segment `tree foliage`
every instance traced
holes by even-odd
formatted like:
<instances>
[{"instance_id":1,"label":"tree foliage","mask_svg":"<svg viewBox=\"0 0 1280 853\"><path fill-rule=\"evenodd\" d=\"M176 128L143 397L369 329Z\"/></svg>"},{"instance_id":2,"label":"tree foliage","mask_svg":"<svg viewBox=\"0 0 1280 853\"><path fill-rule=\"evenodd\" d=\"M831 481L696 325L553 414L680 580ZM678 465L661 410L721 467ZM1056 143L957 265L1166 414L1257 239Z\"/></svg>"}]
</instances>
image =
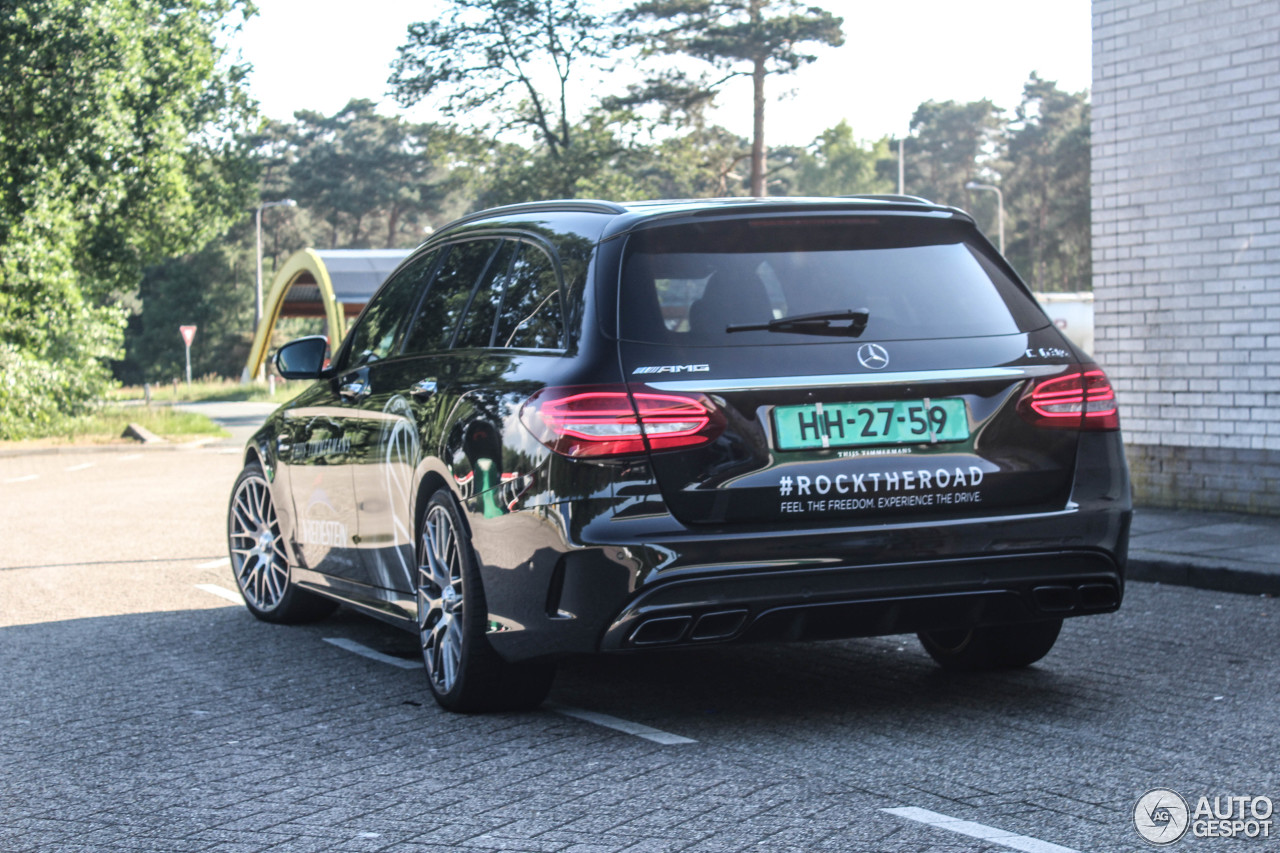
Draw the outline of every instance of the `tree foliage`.
<instances>
[{"instance_id":1,"label":"tree foliage","mask_svg":"<svg viewBox=\"0 0 1280 853\"><path fill-rule=\"evenodd\" d=\"M457 216L474 198L457 199L475 177L460 164L472 164L478 146L473 138L450 127L415 123L376 113L371 101L353 100L332 116L300 111L292 122L270 122L249 140L260 169L259 199L269 201L292 198L300 202L297 208L275 207L263 212L264 287L269 288L275 267L300 248L410 248L423 241L427 229ZM181 372L183 353L175 329L180 324L198 324L198 339L192 350L193 372L237 376L243 365L251 338L256 270L253 201L225 234L196 251L169 258L147 269L139 292L140 310L130 317L126 335L127 358L116 366L117 377L129 382L162 381Z\"/></svg>"},{"instance_id":2,"label":"tree foliage","mask_svg":"<svg viewBox=\"0 0 1280 853\"><path fill-rule=\"evenodd\" d=\"M753 89L753 132L750 163L750 193L755 196L766 195L765 86L767 76L792 73L817 58L801 49L803 44L843 45L843 19L821 8L795 0L639 0L625 16L636 27L629 36L633 43L644 44L646 55L685 55L709 64L720 75L717 80L705 75L695 81L666 67L650 78L648 92L653 99L688 106L703 103L730 80L744 75L751 78ZM632 100L643 100L635 91Z\"/></svg>"},{"instance_id":3,"label":"tree foliage","mask_svg":"<svg viewBox=\"0 0 1280 853\"><path fill-rule=\"evenodd\" d=\"M455 184L444 175L445 145L456 133L430 124L412 124L399 118L379 115L370 100L353 100L332 117L310 111L298 112L293 126L288 128L293 156L288 168L287 195L329 226L328 245L332 248L396 247L420 243L424 226L429 226Z\"/></svg>"},{"instance_id":4,"label":"tree foliage","mask_svg":"<svg viewBox=\"0 0 1280 853\"><path fill-rule=\"evenodd\" d=\"M560 158L574 146L577 120L574 104L587 104L580 92L588 88L589 67L606 55L610 37L603 18L592 12L590 0L449 0L446 13L439 19L410 24L407 42L400 48L390 81L402 106L411 106L428 97L436 98L442 112L471 126L486 124L475 120L476 115L495 116L498 130L522 130L546 147L551 157Z\"/></svg>"},{"instance_id":5,"label":"tree foliage","mask_svg":"<svg viewBox=\"0 0 1280 853\"><path fill-rule=\"evenodd\" d=\"M217 39L224 28L252 12L246 0L19 0L5 3L0 22L0 413L0 436L18 436L33 424L48 423L87 404L110 378L104 360L118 355L124 319L120 302L132 294L146 265L176 250L198 247L220 232L251 190L253 175L237 137L253 116L241 69L224 61Z\"/></svg>"},{"instance_id":6,"label":"tree foliage","mask_svg":"<svg viewBox=\"0 0 1280 853\"><path fill-rule=\"evenodd\" d=\"M843 121L834 127L824 131L811 147L799 157L796 166L797 171L796 190L800 195L823 196L835 196L871 193L891 193L896 188L879 167L880 163L897 155L891 154L889 138L883 138L865 148L855 140L850 125Z\"/></svg>"},{"instance_id":7,"label":"tree foliage","mask_svg":"<svg viewBox=\"0 0 1280 853\"><path fill-rule=\"evenodd\" d=\"M983 100L966 103L928 101L917 108L911 121L912 136L906 141L906 188L908 192L924 196L939 203L967 207L971 201L965 183L991 178L988 167L999 158L1005 125L1001 112L990 100Z\"/></svg>"},{"instance_id":8,"label":"tree foliage","mask_svg":"<svg viewBox=\"0 0 1280 853\"><path fill-rule=\"evenodd\" d=\"M1026 85L1008 137L1004 186L1009 202L1008 215L1014 236L1007 247L1010 260L1028 279L1034 290L1089 290L1091 280L1090 215L1090 113L1086 93L1069 93L1033 74Z\"/></svg>"}]
</instances>

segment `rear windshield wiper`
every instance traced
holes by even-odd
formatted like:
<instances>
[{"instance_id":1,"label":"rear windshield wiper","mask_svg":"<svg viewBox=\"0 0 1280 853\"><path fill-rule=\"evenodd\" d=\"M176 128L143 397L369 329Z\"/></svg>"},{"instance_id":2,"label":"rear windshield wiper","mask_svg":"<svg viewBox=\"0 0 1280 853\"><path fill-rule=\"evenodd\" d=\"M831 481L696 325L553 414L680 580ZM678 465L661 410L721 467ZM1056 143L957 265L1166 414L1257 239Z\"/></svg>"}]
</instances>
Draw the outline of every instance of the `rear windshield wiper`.
<instances>
[{"instance_id":1,"label":"rear windshield wiper","mask_svg":"<svg viewBox=\"0 0 1280 853\"><path fill-rule=\"evenodd\" d=\"M864 309L814 313L779 318L757 324L734 324L726 326L725 333L751 331L790 332L804 334L859 337L865 329L869 318L869 309Z\"/></svg>"}]
</instances>

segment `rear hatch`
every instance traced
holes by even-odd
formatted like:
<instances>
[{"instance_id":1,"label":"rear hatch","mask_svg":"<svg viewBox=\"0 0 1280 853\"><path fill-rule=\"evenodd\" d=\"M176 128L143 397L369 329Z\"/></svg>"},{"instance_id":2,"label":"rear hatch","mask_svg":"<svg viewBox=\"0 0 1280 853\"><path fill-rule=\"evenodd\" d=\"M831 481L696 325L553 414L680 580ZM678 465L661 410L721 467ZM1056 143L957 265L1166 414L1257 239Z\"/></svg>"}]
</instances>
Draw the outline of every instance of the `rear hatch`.
<instances>
[{"instance_id":1,"label":"rear hatch","mask_svg":"<svg viewBox=\"0 0 1280 853\"><path fill-rule=\"evenodd\" d=\"M1067 504L1078 441L1079 397L1090 395L1088 371L1024 289L1014 281L969 221L950 213L765 215L659 224L628 236L620 285L620 355L629 390L646 425L655 477L674 516L688 524L892 521L895 517L1015 513L1061 509ZM670 425L683 438L663 441L663 411ZM699 409L706 410L705 422L689 420Z\"/></svg>"}]
</instances>

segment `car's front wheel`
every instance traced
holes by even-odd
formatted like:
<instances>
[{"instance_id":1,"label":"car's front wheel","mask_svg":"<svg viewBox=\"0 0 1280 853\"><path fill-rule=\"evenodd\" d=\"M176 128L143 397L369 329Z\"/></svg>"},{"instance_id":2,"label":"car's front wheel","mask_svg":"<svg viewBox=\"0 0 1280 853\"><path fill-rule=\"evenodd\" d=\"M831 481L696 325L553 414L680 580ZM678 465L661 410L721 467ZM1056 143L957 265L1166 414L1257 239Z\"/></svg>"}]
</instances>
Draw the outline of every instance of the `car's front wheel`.
<instances>
[{"instance_id":1,"label":"car's front wheel","mask_svg":"<svg viewBox=\"0 0 1280 853\"><path fill-rule=\"evenodd\" d=\"M237 585L249 611L260 620L281 623L299 623L323 618L338 606L335 602L301 589L291 582L288 561L268 481L260 464L252 461L242 470L233 487L228 512L228 536L229 554Z\"/></svg>"},{"instance_id":2,"label":"car's front wheel","mask_svg":"<svg viewBox=\"0 0 1280 853\"><path fill-rule=\"evenodd\" d=\"M1025 667L1042 659L1053 648L1062 626L1062 619L1021 624L980 627L932 632L920 632L918 636L924 648L936 662L946 669L965 671L995 670Z\"/></svg>"},{"instance_id":3,"label":"car's front wheel","mask_svg":"<svg viewBox=\"0 0 1280 853\"><path fill-rule=\"evenodd\" d=\"M500 659L487 640L487 609L478 567L451 493L443 488L431 497L423 513L418 551L416 591L419 636L428 682L438 704L449 710L463 712L530 709L542 703L549 691L555 672L553 664L531 663L511 664Z\"/></svg>"}]
</instances>

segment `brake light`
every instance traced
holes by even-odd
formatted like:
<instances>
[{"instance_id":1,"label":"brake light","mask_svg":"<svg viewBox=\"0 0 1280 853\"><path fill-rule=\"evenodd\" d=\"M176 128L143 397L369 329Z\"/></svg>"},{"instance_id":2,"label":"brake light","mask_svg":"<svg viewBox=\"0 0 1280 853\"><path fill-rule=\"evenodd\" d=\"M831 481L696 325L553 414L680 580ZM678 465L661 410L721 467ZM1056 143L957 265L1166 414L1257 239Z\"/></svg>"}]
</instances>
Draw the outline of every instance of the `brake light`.
<instances>
[{"instance_id":1,"label":"brake light","mask_svg":"<svg viewBox=\"0 0 1280 853\"><path fill-rule=\"evenodd\" d=\"M628 392L624 386L549 387L538 392L523 405L520 412L521 423L542 443L557 453L572 457L597 457L642 454L648 449L657 451L710 443L723 431L725 419L712 402L701 395L677 395L644 391Z\"/></svg>"},{"instance_id":2,"label":"brake light","mask_svg":"<svg viewBox=\"0 0 1280 853\"><path fill-rule=\"evenodd\" d=\"M1068 373L1039 382L1030 386L1019 401L1018 408L1021 415L1032 424L1039 427L1087 430L1119 430L1119 416L1114 391L1105 373L1094 365L1071 365Z\"/></svg>"}]
</instances>

